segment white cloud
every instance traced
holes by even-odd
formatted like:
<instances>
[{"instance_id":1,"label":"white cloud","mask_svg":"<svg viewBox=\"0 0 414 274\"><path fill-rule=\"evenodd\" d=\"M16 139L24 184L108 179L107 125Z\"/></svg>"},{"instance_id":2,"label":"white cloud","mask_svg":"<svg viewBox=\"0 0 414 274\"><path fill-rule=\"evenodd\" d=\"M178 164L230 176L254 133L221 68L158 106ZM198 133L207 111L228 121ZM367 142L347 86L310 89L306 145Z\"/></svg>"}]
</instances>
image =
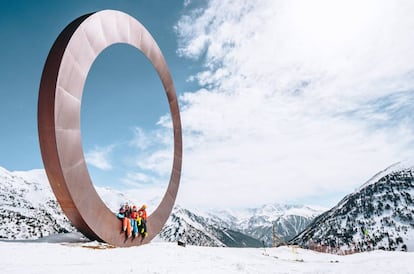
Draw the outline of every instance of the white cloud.
<instances>
[{"instance_id":1,"label":"white cloud","mask_svg":"<svg viewBox=\"0 0 414 274\"><path fill-rule=\"evenodd\" d=\"M146 174L142 172L128 172L125 177L121 179L121 182L125 184L126 185L135 187L138 186L142 186L146 184L151 183L153 182L153 178L147 174Z\"/></svg>"},{"instance_id":2,"label":"white cloud","mask_svg":"<svg viewBox=\"0 0 414 274\"><path fill-rule=\"evenodd\" d=\"M113 145L109 145L111 146L103 147L96 147L91 151L90 151L85 154L85 159L87 163L98 168L102 170L108 170L112 169L112 165L109 158L110 154L113 150L115 146Z\"/></svg>"},{"instance_id":3,"label":"white cloud","mask_svg":"<svg viewBox=\"0 0 414 274\"><path fill-rule=\"evenodd\" d=\"M178 196L182 204L231 206L293 200L326 194L351 191L380 170L395 162L408 157L413 152L413 131L403 114L395 115L395 109L404 104L400 98L410 98L405 104L412 105L412 97L405 96L414 89L414 16L414 1L291 1L210 1L206 9L191 11L183 16L176 26L180 45L178 55L203 62L202 71L188 78L198 82L203 88L197 91L181 94L181 103L184 147L182 185ZM168 170L172 160L161 150L150 160ZM383 109L379 107L384 100L393 101Z\"/></svg>"},{"instance_id":4,"label":"white cloud","mask_svg":"<svg viewBox=\"0 0 414 274\"><path fill-rule=\"evenodd\" d=\"M132 129L134 137L133 138L130 142L130 145L139 149L143 150L148 148L151 144L151 139L148 135L143 129L139 127L134 127L136 128Z\"/></svg>"},{"instance_id":5,"label":"white cloud","mask_svg":"<svg viewBox=\"0 0 414 274\"><path fill-rule=\"evenodd\" d=\"M129 143L131 147L136 149L132 158L127 162L131 165L142 171L134 174L135 179L131 181L131 174L127 175L124 181L130 183L136 179L136 175L140 174L142 181L149 182L155 182L157 177L167 176L171 171L173 155L173 150L172 146L173 142L173 135L171 119L169 115L165 115L159 119L157 124L161 128L154 130L147 130L137 127L133 129L134 136ZM144 174L146 178L143 178Z\"/></svg>"},{"instance_id":6,"label":"white cloud","mask_svg":"<svg viewBox=\"0 0 414 274\"><path fill-rule=\"evenodd\" d=\"M154 152L150 152L137 159L135 163L138 168L157 174L157 176L167 176L171 173L173 156L173 152L172 148L164 148Z\"/></svg>"},{"instance_id":7,"label":"white cloud","mask_svg":"<svg viewBox=\"0 0 414 274\"><path fill-rule=\"evenodd\" d=\"M168 146L172 144L173 140L169 136L170 134L172 138L172 123L169 114L161 117L157 123L161 128L153 130L145 130L139 127L132 128L133 136L129 143L130 146L142 151L150 150L154 147L159 146Z\"/></svg>"},{"instance_id":8,"label":"white cloud","mask_svg":"<svg viewBox=\"0 0 414 274\"><path fill-rule=\"evenodd\" d=\"M183 6L186 7L191 4L191 0L184 0Z\"/></svg>"}]
</instances>

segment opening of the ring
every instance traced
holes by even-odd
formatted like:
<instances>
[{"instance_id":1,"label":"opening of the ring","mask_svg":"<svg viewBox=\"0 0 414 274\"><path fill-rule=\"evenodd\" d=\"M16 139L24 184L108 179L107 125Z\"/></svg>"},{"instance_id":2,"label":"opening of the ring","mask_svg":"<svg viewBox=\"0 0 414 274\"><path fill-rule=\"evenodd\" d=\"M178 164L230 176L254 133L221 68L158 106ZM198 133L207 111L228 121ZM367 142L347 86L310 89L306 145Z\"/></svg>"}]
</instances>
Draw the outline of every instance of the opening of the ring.
<instances>
[{"instance_id":1,"label":"opening of the ring","mask_svg":"<svg viewBox=\"0 0 414 274\"><path fill-rule=\"evenodd\" d=\"M101 199L111 211L116 212L122 203L127 201L131 204L148 204L148 215L153 212L164 194L169 180L168 176L172 168L173 155L172 144L158 143L164 140L173 140L172 124L169 128L154 128L161 117L169 114L169 107L162 84L150 61L138 49L126 44L114 44L101 52L92 65L87 76L82 96L81 113L81 131L82 143L86 161L91 180ZM167 157L154 162L150 156L153 149L162 150ZM108 189L119 191L119 195L114 196ZM160 140L161 135L166 139Z\"/></svg>"}]
</instances>

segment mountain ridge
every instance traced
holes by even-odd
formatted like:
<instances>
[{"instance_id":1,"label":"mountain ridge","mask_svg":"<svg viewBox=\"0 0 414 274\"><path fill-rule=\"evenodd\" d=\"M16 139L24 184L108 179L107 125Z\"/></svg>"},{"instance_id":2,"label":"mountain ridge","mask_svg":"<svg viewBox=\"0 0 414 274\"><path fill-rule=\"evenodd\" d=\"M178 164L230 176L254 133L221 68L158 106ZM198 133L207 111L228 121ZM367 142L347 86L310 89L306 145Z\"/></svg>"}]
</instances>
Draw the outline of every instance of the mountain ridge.
<instances>
[{"instance_id":1,"label":"mountain ridge","mask_svg":"<svg viewBox=\"0 0 414 274\"><path fill-rule=\"evenodd\" d=\"M362 251L374 249L401 250L413 250L414 243L414 167L407 167L407 163L397 163L376 174L353 192L347 195L332 208L324 212L307 206L293 205L268 204L257 208L252 208L225 210L188 210L176 204L169 219L157 237L164 241L174 241L183 240L191 245L246 247L272 246L274 229L280 241L311 248L316 246L347 251ZM0 238L13 239L38 238L57 233L76 231L62 212L49 186L44 170L35 170L24 172L10 172L0 167L0 226ZM105 188L96 188L105 202L115 213L121 202L131 200L122 193Z\"/></svg>"},{"instance_id":2,"label":"mountain ridge","mask_svg":"<svg viewBox=\"0 0 414 274\"><path fill-rule=\"evenodd\" d=\"M414 168L406 163L397 163L378 173L354 192L344 197L338 204L328 211L315 218L309 226L289 242L309 248L318 247L323 247L350 252L357 252L376 249L393 250L414 250Z\"/></svg>"},{"instance_id":3,"label":"mountain ridge","mask_svg":"<svg viewBox=\"0 0 414 274\"><path fill-rule=\"evenodd\" d=\"M178 205L174 208L170 217L158 236L159 240L172 241L184 239L188 244L214 246L250 247L268 246L272 245L271 228L276 213L280 216L287 213L288 209L296 208L293 206L274 205L265 205L260 208L246 209L240 209L235 217L229 212L210 212L185 209ZM50 187L44 170L16 171L12 172L0 167L0 218L1 222L0 229L0 238L9 239L34 239L58 233L76 231L62 211ZM133 201L121 192L106 188L95 187L108 208L115 213L121 204L126 201ZM283 233L283 227L279 227L280 233L290 235L298 231ZM275 210L278 208L277 212L269 212L269 209Z\"/></svg>"}]
</instances>

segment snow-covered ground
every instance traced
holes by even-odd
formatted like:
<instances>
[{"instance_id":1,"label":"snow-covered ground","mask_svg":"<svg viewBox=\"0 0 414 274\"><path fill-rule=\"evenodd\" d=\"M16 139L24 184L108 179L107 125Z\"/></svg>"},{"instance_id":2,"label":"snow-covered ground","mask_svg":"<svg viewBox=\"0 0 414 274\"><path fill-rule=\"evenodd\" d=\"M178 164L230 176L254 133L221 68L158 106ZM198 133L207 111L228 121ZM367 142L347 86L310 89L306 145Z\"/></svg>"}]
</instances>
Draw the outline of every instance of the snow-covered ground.
<instances>
[{"instance_id":1,"label":"snow-covered ground","mask_svg":"<svg viewBox=\"0 0 414 274\"><path fill-rule=\"evenodd\" d=\"M70 238L58 240L49 240L48 242L0 241L0 273L100 273L199 273L310 273L388 273L414 273L414 253L408 252L396 252L376 251L343 256L319 253L304 249L288 247L270 248L218 248L193 246L181 247L175 243L153 242L144 246L125 248L100 248L106 246L95 242L74 242Z\"/></svg>"}]
</instances>

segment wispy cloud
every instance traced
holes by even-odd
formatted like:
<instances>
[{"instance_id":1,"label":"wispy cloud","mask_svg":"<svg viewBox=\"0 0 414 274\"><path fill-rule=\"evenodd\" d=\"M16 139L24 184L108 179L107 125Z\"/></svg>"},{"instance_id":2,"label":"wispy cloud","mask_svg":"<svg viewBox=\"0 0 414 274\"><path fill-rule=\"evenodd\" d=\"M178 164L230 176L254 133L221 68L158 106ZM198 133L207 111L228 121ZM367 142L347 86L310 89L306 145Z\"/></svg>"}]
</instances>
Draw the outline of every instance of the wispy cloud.
<instances>
[{"instance_id":1,"label":"wispy cloud","mask_svg":"<svg viewBox=\"0 0 414 274\"><path fill-rule=\"evenodd\" d=\"M159 176L164 176L171 172L171 163L173 156L173 150L172 146L173 140L173 133L169 116L165 116L160 118L159 122L157 123L160 127L154 130L147 130L137 127L133 129L134 135L129 144L132 148L136 150L135 157L131 157L130 161L133 166L144 172L146 172L147 176L152 176L148 174ZM147 181L151 180L147 177Z\"/></svg>"},{"instance_id":2,"label":"wispy cloud","mask_svg":"<svg viewBox=\"0 0 414 274\"><path fill-rule=\"evenodd\" d=\"M113 167L111 163L110 156L110 155L113 150L115 146L116 145L109 145L111 146L103 147L96 147L91 151L90 151L85 154L86 162L91 165L99 169L104 170L111 170Z\"/></svg>"},{"instance_id":3,"label":"wispy cloud","mask_svg":"<svg viewBox=\"0 0 414 274\"><path fill-rule=\"evenodd\" d=\"M188 77L204 88L181 95L182 118L184 133L184 154L181 198L189 203L231 205L272 201L285 201L338 192L348 192L381 169L413 153L413 126L401 115L392 114L402 103L412 106L414 98L406 95L414 90L414 38L414 3L403 1L281 1L258 1L210 1L205 9L189 10L176 25L179 42L178 54L183 57L201 61L204 65L198 74ZM387 100L392 100L385 109L377 107ZM195 201L193 193L202 193ZM375 123L381 120L381 126Z\"/></svg>"},{"instance_id":4,"label":"wispy cloud","mask_svg":"<svg viewBox=\"0 0 414 274\"><path fill-rule=\"evenodd\" d=\"M183 165L180 190L178 195L179 203L192 206L247 206L277 201L284 202L318 199L312 202L324 205L324 196L329 203L334 200L330 195L347 194L382 169L413 154L414 150L413 126L414 56L414 3L403 1L276 1L272 0L250 1L226 1L212 0L202 8L193 8L193 4L185 5L186 11L175 26L179 43L178 54L202 65L197 73L188 76L188 81L195 81L201 88L179 95L183 130ZM171 118L167 114L158 120L158 130L133 129L134 137L129 143L129 173L124 176L123 182L141 194L159 196L165 189L171 172L173 155L173 136ZM103 164L109 152L98 154Z\"/></svg>"},{"instance_id":5,"label":"wispy cloud","mask_svg":"<svg viewBox=\"0 0 414 274\"><path fill-rule=\"evenodd\" d=\"M153 182L153 181L152 177L148 176L149 175L141 172L130 173L132 172L126 174L125 178L122 179L122 182L127 185L134 186L142 186L149 183Z\"/></svg>"},{"instance_id":6,"label":"wispy cloud","mask_svg":"<svg viewBox=\"0 0 414 274\"><path fill-rule=\"evenodd\" d=\"M152 149L157 146L168 146L173 143L172 136L172 125L170 115L166 115L161 117L157 123L158 129L144 130L143 128L137 127L132 128L133 138L129 141L129 145L143 151Z\"/></svg>"},{"instance_id":7,"label":"wispy cloud","mask_svg":"<svg viewBox=\"0 0 414 274\"><path fill-rule=\"evenodd\" d=\"M126 136L126 141L121 141L105 146L95 146L94 149L85 154L88 165L95 167L101 170L111 172L100 173L95 170L90 170L92 177L95 177L98 185L115 185L119 182L121 188L131 190L136 189L153 188L157 189L166 187L172 167L173 149L172 145L173 141L173 131L168 125L168 115L164 118L160 118L160 123L164 124L156 129L144 129L140 127L136 127L130 128L131 136Z\"/></svg>"},{"instance_id":8,"label":"wispy cloud","mask_svg":"<svg viewBox=\"0 0 414 274\"><path fill-rule=\"evenodd\" d=\"M138 148L142 150L146 149L151 145L151 141L148 135L143 129L139 127L136 127L132 129L134 137L133 138L129 143L132 146Z\"/></svg>"}]
</instances>

